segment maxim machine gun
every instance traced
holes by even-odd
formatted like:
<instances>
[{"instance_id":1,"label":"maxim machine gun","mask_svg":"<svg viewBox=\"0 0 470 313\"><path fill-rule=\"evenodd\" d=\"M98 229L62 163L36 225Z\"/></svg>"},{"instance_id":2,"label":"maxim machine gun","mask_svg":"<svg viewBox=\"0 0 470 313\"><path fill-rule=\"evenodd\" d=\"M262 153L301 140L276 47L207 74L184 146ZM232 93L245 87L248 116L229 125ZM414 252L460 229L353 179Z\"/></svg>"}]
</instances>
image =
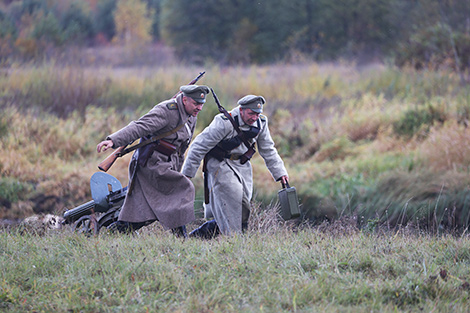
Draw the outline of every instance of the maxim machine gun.
<instances>
[{"instance_id":1,"label":"maxim machine gun","mask_svg":"<svg viewBox=\"0 0 470 313\"><path fill-rule=\"evenodd\" d=\"M90 179L90 187L93 200L87 202L72 209L66 211L64 214L65 224L72 224L73 230L87 234L98 234L101 227L106 227L117 220L119 213L127 192L127 187L123 188L120 182L114 176L101 172L95 172Z\"/></svg>"}]
</instances>

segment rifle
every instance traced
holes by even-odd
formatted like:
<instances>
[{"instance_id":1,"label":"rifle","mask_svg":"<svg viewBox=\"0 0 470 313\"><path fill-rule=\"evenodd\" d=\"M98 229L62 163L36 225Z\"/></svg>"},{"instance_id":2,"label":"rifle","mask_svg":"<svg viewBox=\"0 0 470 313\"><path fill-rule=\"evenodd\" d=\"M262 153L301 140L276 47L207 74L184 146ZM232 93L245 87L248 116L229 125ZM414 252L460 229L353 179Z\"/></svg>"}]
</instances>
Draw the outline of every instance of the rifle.
<instances>
[{"instance_id":1,"label":"rifle","mask_svg":"<svg viewBox=\"0 0 470 313\"><path fill-rule=\"evenodd\" d=\"M115 151L99 164L98 168L106 173L109 169L114 163L118 157L121 157L130 152L140 147L155 141L154 139L153 141L150 139L140 143L137 148L137 145L126 149L128 145L132 144L132 142L126 145L116 148ZM188 85L192 85L197 83L197 82L205 73L205 71L199 73L198 76L189 82ZM176 98L181 92L181 90L174 95L171 99Z\"/></svg>"},{"instance_id":2,"label":"rifle","mask_svg":"<svg viewBox=\"0 0 470 313\"><path fill-rule=\"evenodd\" d=\"M208 173L207 169L208 155L206 154L203 161L203 165L202 172L203 170L204 188L204 202L205 204L209 204L210 200L210 196L208 182Z\"/></svg>"},{"instance_id":3,"label":"rifle","mask_svg":"<svg viewBox=\"0 0 470 313\"><path fill-rule=\"evenodd\" d=\"M217 96L212 88L210 88L211 91L215 101L218 107L219 112L223 114L230 121L245 145L248 149L244 154L240 156L240 164L244 164L251 159L256 152L255 148L254 147L255 144L250 144L239 127L230 114L226 109L222 107L219 100Z\"/></svg>"}]
</instances>

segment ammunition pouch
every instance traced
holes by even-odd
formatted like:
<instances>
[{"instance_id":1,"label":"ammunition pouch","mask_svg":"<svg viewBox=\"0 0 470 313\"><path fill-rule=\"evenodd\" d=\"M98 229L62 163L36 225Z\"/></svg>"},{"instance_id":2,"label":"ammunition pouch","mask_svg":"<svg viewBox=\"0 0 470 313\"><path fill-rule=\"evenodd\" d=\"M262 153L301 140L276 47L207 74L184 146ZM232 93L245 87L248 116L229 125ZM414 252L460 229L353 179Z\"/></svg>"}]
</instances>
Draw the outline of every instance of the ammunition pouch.
<instances>
[{"instance_id":1,"label":"ammunition pouch","mask_svg":"<svg viewBox=\"0 0 470 313\"><path fill-rule=\"evenodd\" d=\"M176 146L168 142L163 140L159 140L157 146L155 147L155 151L159 152L167 156L171 156L177 150Z\"/></svg>"},{"instance_id":2,"label":"ammunition pouch","mask_svg":"<svg viewBox=\"0 0 470 313\"><path fill-rule=\"evenodd\" d=\"M228 152L217 145L207 153L207 155L216 159L219 161L223 161L224 158L227 158Z\"/></svg>"},{"instance_id":3,"label":"ammunition pouch","mask_svg":"<svg viewBox=\"0 0 470 313\"><path fill-rule=\"evenodd\" d=\"M232 123L238 133L237 135L231 138L220 141L216 146L207 153L207 155L221 161L224 159L239 160L241 164L244 164L250 160L256 151L253 146L249 144L248 139L255 138L259 133L261 128L260 119L257 120L257 127L253 126L249 126L249 130L241 131L238 127L239 125L238 116L236 116ZM248 149L245 153L241 155L237 154L231 154L228 152L240 146L244 142Z\"/></svg>"},{"instance_id":4,"label":"ammunition pouch","mask_svg":"<svg viewBox=\"0 0 470 313\"><path fill-rule=\"evenodd\" d=\"M148 160L154 152L155 151L157 151L169 157L170 156L177 150L176 146L166 141L162 140L158 140L158 141L148 144L140 148L139 147L138 162L139 166L146 166Z\"/></svg>"},{"instance_id":5,"label":"ammunition pouch","mask_svg":"<svg viewBox=\"0 0 470 313\"><path fill-rule=\"evenodd\" d=\"M224 159L237 160L244 160L244 158L247 158L247 160L241 163L243 164L252 157L247 155L250 150L246 151L248 152L242 155L238 154L231 154L227 151L218 146L216 146L208 152L207 155L216 159L219 161L223 161Z\"/></svg>"},{"instance_id":6,"label":"ammunition pouch","mask_svg":"<svg viewBox=\"0 0 470 313\"><path fill-rule=\"evenodd\" d=\"M242 144L242 139L240 135L239 135L227 140L222 140L218 145L221 149L229 151L236 148Z\"/></svg>"}]
</instances>

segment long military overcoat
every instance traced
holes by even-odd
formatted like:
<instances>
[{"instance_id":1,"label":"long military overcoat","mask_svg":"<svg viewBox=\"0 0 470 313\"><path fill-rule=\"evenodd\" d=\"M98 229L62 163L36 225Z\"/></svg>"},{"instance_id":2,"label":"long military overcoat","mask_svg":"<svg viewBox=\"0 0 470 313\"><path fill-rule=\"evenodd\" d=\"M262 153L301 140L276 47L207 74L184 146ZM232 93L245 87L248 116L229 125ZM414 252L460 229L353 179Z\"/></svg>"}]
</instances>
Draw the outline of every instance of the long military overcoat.
<instances>
[{"instance_id":1,"label":"long military overcoat","mask_svg":"<svg viewBox=\"0 0 470 313\"><path fill-rule=\"evenodd\" d=\"M247 218L245 213L249 208L253 190L253 179L251 162L241 164L239 160L233 160L226 158L221 161L211 157L207 163L208 186L210 191L210 203L205 205L205 218L214 217L222 233L227 234L241 232L242 224ZM183 166L182 173L189 177L194 177L204 156L222 140L228 140L238 135L230 121L220 113L214 119L208 127L195 138L188 151L187 157ZM287 171L282 160L277 151L269 131L268 120L265 116L260 115L260 130L257 136L251 139L251 143L256 142L258 151L264 160L268 169L275 180L279 180L282 176L287 175ZM230 112L233 118L238 120L242 131L248 130L250 126L244 123L240 115L239 106ZM247 147L243 144L228 152L234 155L239 155L247 152Z\"/></svg>"},{"instance_id":2,"label":"long military overcoat","mask_svg":"<svg viewBox=\"0 0 470 313\"><path fill-rule=\"evenodd\" d=\"M159 103L146 114L139 119L130 123L125 127L109 136L114 144L114 148L127 144L142 137L149 135L153 136L166 133L176 128L181 124L186 123L177 132L163 138L177 147L177 151L169 156L157 151L153 152L145 166L137 166L138 150L134 153L129 166L129 177L130 181L136 165L137 168L133 177L133 188L131 194L127 195L119 216L119 220L130 222L143 222L159 220L165 228L175 228L186 224L194 220L194 187L190 180L180 172L184 159L184 154L193 135L196 123L196 118L187 114L182 103L182 94L175 98Z\"/></svg>"}]
</instances>

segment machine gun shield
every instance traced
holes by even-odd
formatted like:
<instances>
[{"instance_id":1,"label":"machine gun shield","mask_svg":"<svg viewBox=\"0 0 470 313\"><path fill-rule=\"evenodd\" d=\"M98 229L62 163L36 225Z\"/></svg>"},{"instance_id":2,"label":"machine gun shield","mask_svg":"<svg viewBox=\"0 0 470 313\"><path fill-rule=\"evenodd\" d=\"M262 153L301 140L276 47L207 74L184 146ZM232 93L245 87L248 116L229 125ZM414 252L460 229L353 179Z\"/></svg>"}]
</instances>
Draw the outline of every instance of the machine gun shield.
<instances>
[{"instance_id":1,"label":"machine gun shield","mask_svg":"<svg viewBox=\"0 0 470 313\"><path fill-rule=\"evenodd\" d=\"M120 182L114 177L106 173L100 172L95 172L90 179L90 186L93 199L79 206L64 212L64 224L72 224L73 230L89 235L94 234L98 234L100 228L109 226L113 222L117 220L123 203L127 193L128 187L123 188Z\"/></svg>"},{"instance_id":2,"label":"machine gun shield","mask_svg":"<svg viewBox=\"0 0 470 313\"><path fill-rule=\"evenodd\" d=\"M90 182L90 186L92 197L95 203L96 211L101 212L106 212L109 208L109 203L107 198L110 193L115 192L122 189L122 185L116 178L109 174L102 172L97 172L92 175Z\"/></svg>"}]
</instances>

